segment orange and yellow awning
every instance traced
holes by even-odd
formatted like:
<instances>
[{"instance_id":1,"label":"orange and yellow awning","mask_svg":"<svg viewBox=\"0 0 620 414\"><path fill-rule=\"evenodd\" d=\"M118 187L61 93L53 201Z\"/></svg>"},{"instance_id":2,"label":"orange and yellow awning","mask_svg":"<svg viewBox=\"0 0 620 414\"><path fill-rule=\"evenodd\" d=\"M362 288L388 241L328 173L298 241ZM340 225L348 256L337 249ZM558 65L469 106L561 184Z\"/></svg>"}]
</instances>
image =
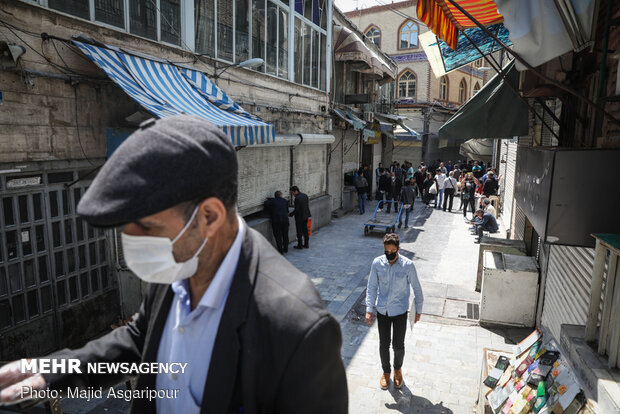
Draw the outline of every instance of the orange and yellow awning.
<instances>
[{"instance_id":1,"label":"orange and yellow awning","mask_svg":"<svg viewBox=\"0 0 620 414\"><path fill-rule=\"evenodd\" d=\"M458 31L468 28L477 27L476 24L461 12L447 0L419 0L417 6L417 12L418 18L428 26L433 32L437 36L447 43L450 48L456 49L458 36ZM470 14L479 22L486 26L502 22L504 17L498 12L496 4L491 0L454 0L458 4Z\"/></svg>"}]
</instances>

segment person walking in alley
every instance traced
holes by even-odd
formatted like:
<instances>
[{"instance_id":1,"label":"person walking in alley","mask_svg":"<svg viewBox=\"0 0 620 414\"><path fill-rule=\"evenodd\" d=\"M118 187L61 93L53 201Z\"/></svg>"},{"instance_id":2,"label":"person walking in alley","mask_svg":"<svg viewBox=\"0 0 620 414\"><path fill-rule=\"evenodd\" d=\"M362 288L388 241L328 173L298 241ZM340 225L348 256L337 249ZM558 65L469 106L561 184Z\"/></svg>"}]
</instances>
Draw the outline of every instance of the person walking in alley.
<instances>
[{"instance_id":1,"label":"person walking in alley","mask_svg":"<svg viewBox=\"0 0 620 414\"><path fill-rule=\"evenodd\" d=\"M360 214L364 214L365 210L365 204L367 191L368 187L368 183L366 179L363 174L363 169L360 169L359 173L355 180L355 185L357 190L358 198L358 202Z\"/></svg>"},{"instance_id":2,"label":"person walking in alley","mask_svg":"<svg viewBox=\"0 0 620 414\"><path fill-rule=\"evenodd\" d=\"M301 192L297 186L293 186L289 189L294 198L294 211L288 214L295 217L297 239L298 243L294 248L298 249L309 248L309 243L308 220L311 216L309 208L309 200L307 195Z\"/></svg>"},{"instance_id":3,"label":"person walking in alley","mask_svg":"<svg viewBox=\"0 0 620 414\"><path fill-rule=\"evenodd\" d=\"M486 197L489 197L493 195L497 195L497 191L499 187L498 181L492 171L487 172L487 178L484 182L482 190L482 194Z\"/></svg>"},{"instance_id":4,"label":"person walking in alley","mask_svg":"<svg viewBox=\"0 0 620 414\"><path fill-rule=\"evenodd\" d=\"M449 175L444 182L444 194L443 207L443 211L446 211L446 207L448 203L448 211L451 212L453 204L453 200L457 187L457 182L454 176L454 172L450 170Z\"/></svg>"},{"instance_id":5,"label":"person walking in alley","mask_svg":"<svg viewBox=\"0 0 620 414\"><path fill-rule=\"evenodd\" d=\"M387 200L388 193L390 185L390 177L388 172L382 168L380 170L380 175L378 183L377 200L379 202L382 200ZM385 208L385 204L379 209Z\"/></svg>"},{"instance_id":6,"label":"person walking in alley","mask_svg":"<svg viewBox=\"0 0 620 414\"><path fill-rule=\"evenodd\" d=\"M271 220L273 234L275 239L277 248L280 253L287 253L288 251L289 240L288 236L289 228L288 205L287 200L282 197L282 191L276 191L273 198L267 198L264 204L269 213Z\"/></svg>"},{"instance_id":7,"label":"person walking in alley","mask_svg":"<svg viewBox=\"0 0 620 414\"><path fill-rule=\"evenodd\" d=\"M462 193L461 196L463 203L463 214L466 219L467 215L467 209L469 205L473 215L475 210L475 195L476 187L478 180L474 177L472 173L466 173L461 182L461 189Z\"/></svg>"},{"instance_id":8,"label":"person walking in alley","mask_svg":"<svg viewBox=\"0 0 620 414\"><path fill-rule=\"evenodd\" d=\"M387 196L387 213L390 213L391 208L392 204L391 201L395 202L394 203L394 213L398 213L398 202L400 199L400 193L402 188L402 184L397 180L395 171L391 174Z\"/></svg>"},{"instance_id":9,"label":"person walking in alley","mask_svg":"<svg viewBox=\"0 0 620 414\"><path fill-rule=\"evenodd\" d=\"M436 171L435 180L437 186L436 209L440 209L442 204L444 192L444 181L446 180L446 176L442 169L438 168ZM443 166L443 163L439 164ZM445 170L445 167L442 168Z\"/></svg>"},{"instance_id":10,"label":"person walking in alley","mask_svg":"<svg viewBox=\"0 0 620 414\"><path fill-rule=\"evenodd\" d=\"M404 339L406 331L410 292L410 285L414 292L415 308L415 315L411 315L415 323L419 321L423 303L423 294L414 264L411 260L399 254L399 236L393 233L384 235L383 242L385 254L378 257L373 260L367 286L366 305L366 323L371 327L374 317L374 311L377 311L377 321L380 340L379 350L383 373L380 379L380 387L384 390L388 388L391 374L390 355L389 348L391 342L394 353L394 384L395 388L401 388L403 383L402 367L405 351Z\"/></svg>"},{"instance_id":11,"label":"person walking in alley","mask_svg":"<svg viewBox=\"0 0 620 414\"><path fill-rule=\"evenodd\" d=\"M403 204L403 207L405 215L405 228L408 228L409 215L413 211L413 207L415 198L415 191L413 183L413 180L408 180L405 185L401 190L400 196L400 200ZM402 225L402 212L399 221L398 228L400 229Z\"/></svg>"},{"instance_id":12,"label":"person walking in alley","mask_svg":"<svg viewBox=\"0 0 620 414\"><path fill-rule=\"evenodd\" d=\"M370 200L374 199L372 197L372 189L371 185L372 181L372 171L368 165L367 164L363 164L362 169L363 167L363 175L366 180L368 184L366 191L366 200L370 201Z\"/></svg>"}]
</instances>

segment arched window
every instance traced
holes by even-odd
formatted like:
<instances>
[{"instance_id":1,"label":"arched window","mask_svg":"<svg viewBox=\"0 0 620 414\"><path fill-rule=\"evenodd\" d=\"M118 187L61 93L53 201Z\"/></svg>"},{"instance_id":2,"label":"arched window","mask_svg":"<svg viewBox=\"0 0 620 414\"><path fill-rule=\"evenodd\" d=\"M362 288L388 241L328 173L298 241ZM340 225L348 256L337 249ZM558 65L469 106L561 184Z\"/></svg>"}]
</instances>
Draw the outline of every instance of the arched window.
<instances>
[{"instance_id":1,"label":"arched window","mask_svg":"<svg viewBox=\"0 0 620 414\"><path fill-rule=\"evenodd\" d=\"M467 84L465 80L466 79L462 79L459 86L459 103L464 103L467 99Z\"/></svg>"},{"instance_id":2,"label":"arched window","mask_svg":"<svg viewBox=\"0 0 620 414\"><path fill-rule=\"evenodd\" d=\"M473 94L475 95L479 92L480 88L480 86L479 82L476 82L476 83L473 90Z\"/></svg>"},{"instance_id":3,"label":"arched window","mask_svg":"<svg viewBox=\"0 0 620 414\"><path fill-rule=\"evenodd\" d=\"M448 83L447 78L448 77L444 76L440 79L440 94L439 99L442 100L448 100Z\"/></svg>"},{"instance_id":4,"label":"arched window","mask_svg":"<svg viewBox=\"0 0 620 414\"><path fill-rule=\"evenodd\" d=\"M416 48L418 45L418 28L417 24L410 20L401 26L400 35L400 41L399 48L402 49Z\"/></svg>"},{"instance_id":5,"label":"arched window","mask_svg":"<svg viewBox=\"0 0 620 414\"><path fill-rule=\"evenodd\" d=\"M416 98L416 77L414 73L407 69L399 78L399 98Z\"/></svg>"},{"instance_id":6,"label":"arched window","mask_svg":"<svg viewBox=\"0 0 620 414\"><path fill-rule=\"evenodd\" d=\"M381 33L379 29L373 26L372 26L365 31L365 35L379 47L380 47L381 35Z\"/></svg>"}]
</instances>

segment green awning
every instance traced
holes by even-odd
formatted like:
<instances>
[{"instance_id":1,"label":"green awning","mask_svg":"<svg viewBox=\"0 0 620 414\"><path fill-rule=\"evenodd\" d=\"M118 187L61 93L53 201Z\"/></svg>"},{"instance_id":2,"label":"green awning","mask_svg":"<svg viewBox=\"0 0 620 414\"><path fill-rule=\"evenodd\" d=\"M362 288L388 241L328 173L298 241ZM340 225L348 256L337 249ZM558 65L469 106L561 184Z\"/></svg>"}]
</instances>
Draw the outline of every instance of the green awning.
<instances>
[{"instance_id":1,"label":"green awning","mask_svg":"<svg viewBox=\"0 0 620 414\"><path fill-rule=\"evenodd\" d=\"M464 139L481 138L509 138L528 135L528 107L504 81L498 73L474 96L461 107L439 130L440 138ZM505 66L507 73L506 77L511 84L517 87L519 83L519 72L514 68L514 61Z\"/></svg>"}]
</instances>

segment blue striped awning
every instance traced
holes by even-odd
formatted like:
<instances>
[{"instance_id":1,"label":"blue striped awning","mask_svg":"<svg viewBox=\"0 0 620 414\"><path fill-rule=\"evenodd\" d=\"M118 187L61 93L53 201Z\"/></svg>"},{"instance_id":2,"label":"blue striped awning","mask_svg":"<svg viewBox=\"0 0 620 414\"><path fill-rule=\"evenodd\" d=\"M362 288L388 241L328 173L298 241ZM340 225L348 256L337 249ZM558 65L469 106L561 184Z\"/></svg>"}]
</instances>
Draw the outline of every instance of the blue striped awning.
<instances>
[{"instance_id":1,"label":"blue striped awning","mask_svg":"<svg viewBox=\"0 0 620 414\"><path fill-rule=\"evenodd\" d=\"M230 137L235 146L242 146L273 143L275 131L273 126L250 114L233 101L203 73L192 69L180 67L163 60L109 46L101 47L76 41L72 41L117 84L138 103L156 116L162 118L179 114L190 114L204 118L216 125Z\"/></svg>"}]
</instances>

